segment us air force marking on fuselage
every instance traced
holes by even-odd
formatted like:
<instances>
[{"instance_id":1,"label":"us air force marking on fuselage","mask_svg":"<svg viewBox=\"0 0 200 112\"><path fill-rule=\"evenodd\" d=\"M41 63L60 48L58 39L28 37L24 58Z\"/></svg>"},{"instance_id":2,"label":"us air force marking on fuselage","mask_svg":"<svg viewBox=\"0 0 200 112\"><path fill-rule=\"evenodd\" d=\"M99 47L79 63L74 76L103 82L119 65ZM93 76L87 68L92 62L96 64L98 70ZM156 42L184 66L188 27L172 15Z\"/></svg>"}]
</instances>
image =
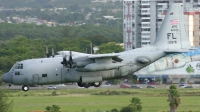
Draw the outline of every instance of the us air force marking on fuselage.
<instances>
[{"instance_id":1,"label":"us air force marking on fuselage","mask_svg":"<svg viewBox=\"0 0 200 112\"><path fill-rule=\"evenodd\" d=\"M177 25L173 25L171 29L171 31L178 31L178 29Z\"/></svg>"},{"instance_id":2,"label":"us air force marking on fuselage","mask_svg":"<svg viewBox=\"0 0 200 112\"><path fill-rule=\"evenodd\" d=\"M131 61L127 63L126 62L126 66L130 67L130 69L126 70L130 73L129 74L133 72L134 72L134 70L135 62Z\"/></svg>"},{"instance_id":3,"label":"us air force marking on fuselage","mask_svg":"<svg viewBox=\"0 0 200 112\"><path fill-rule=\"evenodd\" d=\"M134 67L135 63L133 61L129 61L131 62L126 63L126 66L133 67Z\"/></svg>"},{"instance_id":4,"label":"us air force marking on fuselage","mask_svg":"<svg viewBox=\"0 0 200 112\"><path fill-rule=\"evenodd\" d=\"M177 39L174 35L174 33L167 33L168 44L177 44L177 40L175 39ZM171 31L177 32L178 30L179 32L178 27L177 25L176 25L172 25L171 27Z\"/></svg>"},{"instance_id":5,"label":"us air force marking on fuselage","mask_svg":"<svg viewBox=\"0 0 200 112\"><path fill-rule=\"evenodd\" d=\"M177 40L176 39L178 38L174 37L174 33L167 33L168 44L177 44Z\"/></svg>"}]
</instances>

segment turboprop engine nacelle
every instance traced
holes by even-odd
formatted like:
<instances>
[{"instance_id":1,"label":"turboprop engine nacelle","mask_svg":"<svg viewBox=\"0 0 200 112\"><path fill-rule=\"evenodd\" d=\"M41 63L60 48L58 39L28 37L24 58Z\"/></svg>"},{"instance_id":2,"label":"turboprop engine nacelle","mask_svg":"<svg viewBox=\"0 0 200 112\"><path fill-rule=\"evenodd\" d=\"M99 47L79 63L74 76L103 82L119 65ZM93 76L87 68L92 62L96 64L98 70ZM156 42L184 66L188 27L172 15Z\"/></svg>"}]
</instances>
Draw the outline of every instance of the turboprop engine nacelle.
<instances>
[{"instance_id":1,"label":"turboprop engine nacelle","mask_svg":"<svg viewBox=\"0 0 200 112\"><path fill-rule=\"evenodd\" d=\"M76 67L84 67L89 64L94 63L94 60L90 59L86 56L81 56L83 57L79 57L75 59L73 59L73 66Z\"/></svg>"},{"instance_id":2,"label":"turboprop engine nacelle","mask_svg":"<svg viewBox=\"0 0 200 112\"><path fill-rule=\"evenodd\" d=\"M97 71L110 70L115 69L119 67L123 66L126 64L116 63L107 63L109 64L102 63L104 64L96 63L91 63L93 64L86 65L84 68L89 71Z\"/></svg>"},{"instance_id":3,"label":"turboprop engine nacelle","mask_svg":"<svg viewBox=\"0 0 200 112\"><path fill-rule=\"evenodd\" d=\"M74 67L83 67L91 63L88 61L82 61L80 62L76 62L74 63Z\"/></svg>"}]
</instances>

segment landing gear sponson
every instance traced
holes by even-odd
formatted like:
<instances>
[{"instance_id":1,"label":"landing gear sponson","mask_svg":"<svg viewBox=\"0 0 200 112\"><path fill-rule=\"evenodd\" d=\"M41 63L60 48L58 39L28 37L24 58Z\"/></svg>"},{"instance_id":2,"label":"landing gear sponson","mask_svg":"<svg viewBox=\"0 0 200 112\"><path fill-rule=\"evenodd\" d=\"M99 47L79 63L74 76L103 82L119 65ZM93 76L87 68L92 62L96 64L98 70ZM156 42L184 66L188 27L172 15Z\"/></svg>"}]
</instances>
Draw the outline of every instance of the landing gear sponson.
<instances>
[{"instance_id":1,"label":"landing gear sponson","mask_svg":"<svg viewBox=\"0 0 200 112\"><path fill-rule=\"evenodd\" d=\"M82 83L80 82L76 84L80 87L82 87L89 88L90 86L99 87L101 84L101 82L97 82L89 83Z\"/></svg>"}]
</instances>

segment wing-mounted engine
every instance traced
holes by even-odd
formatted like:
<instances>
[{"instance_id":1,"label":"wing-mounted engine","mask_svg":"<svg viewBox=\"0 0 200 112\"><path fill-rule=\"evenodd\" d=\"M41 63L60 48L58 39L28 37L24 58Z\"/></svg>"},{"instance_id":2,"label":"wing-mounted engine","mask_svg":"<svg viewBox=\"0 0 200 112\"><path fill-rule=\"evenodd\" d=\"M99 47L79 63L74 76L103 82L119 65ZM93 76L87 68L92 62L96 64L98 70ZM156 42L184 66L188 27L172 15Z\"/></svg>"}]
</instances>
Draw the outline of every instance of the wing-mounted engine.
<instances>
[{"instance_id":1,"label":"wing-mounted engine","mask_svg":"<svg viewBox=\"0 0 200 112\"><path fill-rule=\"evenodd\" d=\"M69 54L64 53L64 52L62 53L63 57L63 61L60 63L63 64L65 67L70 68L80 68L84 67L89 64L92 63L94 63L94 59L92 59L88 58L88 55L90 54L86 54L75 52L76 53L72 55L72 53L75 53L71 51L69 51ZM73 56L74 58L71 57Z\"/></svg>"},{"instance_id":2,"label":"wing-mounted engine","mask_svg":"<svg viewBox=\"0 0 200 112\"><path fill-rule=\"evenodd\" d=\"M126 64L119 63L124 60L120 59L122 58L119 58L117 54L102 54L90 55L86 54L88 55L82 55L73 59L72 58L72 53L70 50L70 55L68 55L68 60L66 54L63 56L63 61L60 63L69 68L75 68L76 71L83 72L90 72L99 71L110 70L118 68L125 65Z\"/></svg>"}]
</instances>

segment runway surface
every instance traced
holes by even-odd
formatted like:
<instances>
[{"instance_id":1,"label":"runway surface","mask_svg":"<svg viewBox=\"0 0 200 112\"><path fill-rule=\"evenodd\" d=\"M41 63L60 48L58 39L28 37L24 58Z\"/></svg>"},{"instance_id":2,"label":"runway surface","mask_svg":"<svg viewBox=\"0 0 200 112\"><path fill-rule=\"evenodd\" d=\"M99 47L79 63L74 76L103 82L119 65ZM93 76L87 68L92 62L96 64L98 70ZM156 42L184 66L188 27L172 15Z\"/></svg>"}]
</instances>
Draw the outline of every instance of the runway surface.
<instances>
[{"instance_id":1,"label":"runway surface","mask_svg":"<svg viewBox=\"0 0 200 112\"><path fill-rule=\"evenodd\" d=\"M89 89L93 89L108 88L120 88L120 85L123 84L133 86L131 85L142 87L141 89L145 88L149 85L145 84L134 84L120 83L122 84L114 85L104 85L104 84L99 87L96 87L98 88L91 86L93 87L87 88ZM71 85L61 86L56 85L52 85L50 86L55 86L57 90L64 89L86 89L82 87L79 87L75 84L69 84ZM44 85L43 86L33 87L28 88L31 90L47 90L49 85ZM5 88L13 90L21 90L22 88L22 86L14 85L13 85L10 87L6 85ZM165 89L169 88L170 85L160 84L162 85L152 85L155 86L157 88L164 88L162 89L167 88ZM193 86L195 88L200 88L199 84L193 84L190 86ZM174 84L179 88L181 88L177 85L179 84Z\"/></svg>"}]
</instances>

